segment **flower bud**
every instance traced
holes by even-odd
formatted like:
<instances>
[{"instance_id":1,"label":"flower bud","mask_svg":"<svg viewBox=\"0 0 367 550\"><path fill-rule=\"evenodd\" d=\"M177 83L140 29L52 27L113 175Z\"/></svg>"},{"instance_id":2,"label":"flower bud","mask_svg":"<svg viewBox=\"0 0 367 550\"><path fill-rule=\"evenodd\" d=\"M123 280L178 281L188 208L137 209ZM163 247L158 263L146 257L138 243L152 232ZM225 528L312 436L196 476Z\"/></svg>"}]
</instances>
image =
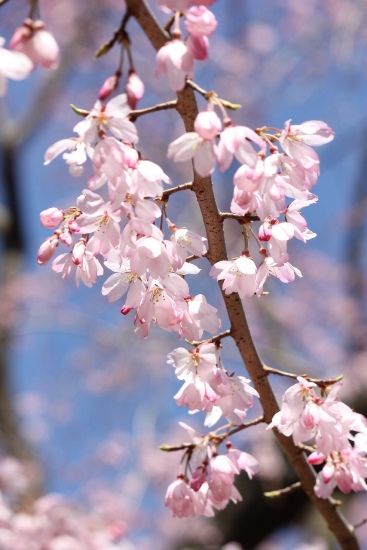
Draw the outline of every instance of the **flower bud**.
<instances>
[{"instance_id":1,"label":"flower bud","mask_svg":"<svg viewBox=\"0 0 367 550\"><path fill-rule=\"evenodd\" d=\"M144 93L144 85L142 81L135 71L131 70L126 84L126 91L129 105L131 109L135 109L138 101L143 97Z\"/></svg>"},{"instance_id":2,"label":"flower bud","mask_svg":"<svg viewBox=\"0 0 367 550\"><path fill-rule=\"evenodd\" d=\"M71 245L73 241L72 233L71 235L70 231L66 230L67 231L63 231L60 236L60 241L67 245L67 246L71 246Z\"/></svg>"},{"instance_id":3,"label":"flower bud","mask_svg":"<svg viewBox=\"0 0 367 550\"><path fill-rule=\"evenodd\" d=\"M40 213L40 218L41 224L43 227L52 228L57 227L62 220L64 215L64 212L55 207L51 207L51 208L45 210Z\"/></svg>"},{"instance_id":4,"label":"flower bud","mask_svg":"<svg viewBox=\"0 0 367 550\"><path fill-rule=\"evenodd\" d=\"M221 131L222 127L221 121L217 115L213 110L206 110L198 114L195 120L194 125L195 131L205 140L211 140L215 138L217 134Z\"/></svg>"},{"instance_id":5,"label":"flower bud","mask_svg":"<svg viewBox=\"0 0 367 550\"><path fill-rule=\"evenodd\" d=\"M185 15L185 26L190 35L198 37L207 36L211 35L215 30L217 26L217 21L213 13L209 10L203 5L189 7Z\"/></svg>"},{"instance_id":6,"label":"flower bud","mask_svg":"<svg viewBox=\"0 0 367 550\"><path fill-rule=\"evenodd\" d=\"M202 485L206 480L206 470L201 466L200 466L193 472L192 477L190 481L190 486L195 492L199 491L199 490Z\"/></svg>"},{"instance_id":7,"label":"flower bud","mask_svg":"<svg viewBox=\"0 0 367 550\"><path fill-rule=\"evenodd\" d=\"M202 61L208 59L209 45L208 37L204 36L199 37L197 36L189 35L186 40L187 49L194 59Z\"/></svg>"},{"instance_id":8,"label":"flower bud","mask_svg":"<svg viewBox=\"0 0 367 550\"><path fill-rule=\"evenodd\" d=\"M122 73L118 70L115 74L107 78L101 88L98 95L99 99L102 101L106 100L118 87L121 74Z\"/></svg>"},{"instance_id":9,"label":"flower bud","mask_svg":"<svg viewBox=\"0 0 367 550\"><path fill-rule=\"evenodd\" d=\"M272 235L272 225L266 222L259 227L258 233L258 237L260 241L269 241Z\"/></svg>"},{"instance_id":10,"label":"flower bud","mask_svg":"<svg viewBox=\"0 0 367 550\"><path fill-rule=\"evenodd\" d=\"M85 253L86 247L86 243L85 239L80 239L75 245L72 252L72 258L73 262L75 265L79 265L82 263Z\"/></svg>"},{"instance_id":11,"label":"flower bud","mask_svg":"<svg viewBox=\"0 0 367 550\"><path fill-rule=\"evenodd\" d=\"M40 20L34 21L31 19L26 19L22 27L18 28L13 35L10 42L10 48L23 53L32 61L34 65L38 63L44 67L53 69L57 68L59 61L59 48L55 39L51 33L44 30L44 23Z\"/></svg>"},{"instance_id":12,"label":"flower bud","mask_svg":"<svg viewBox=\"0 0 367 550\"><path fill-rule=\"evenodd\" d=\"M54 234L45 241L44 242L39 249L37 257L37 263L40 265L45 265L52 257L58 245L59 241L59 235Z\"/></svg>"},{"instance_id":13,"label":"flower bud","mask_svg":"<svg viewBox=\"0 0 367 550\"><path fill-rule=\"evenodd\" d=\"M333 464L329 462L327 462L323 468L322 471L322 476L324 483L326 483L327 484L332 478L334 476L335 468Z\"/></svg>"}]
</instances>

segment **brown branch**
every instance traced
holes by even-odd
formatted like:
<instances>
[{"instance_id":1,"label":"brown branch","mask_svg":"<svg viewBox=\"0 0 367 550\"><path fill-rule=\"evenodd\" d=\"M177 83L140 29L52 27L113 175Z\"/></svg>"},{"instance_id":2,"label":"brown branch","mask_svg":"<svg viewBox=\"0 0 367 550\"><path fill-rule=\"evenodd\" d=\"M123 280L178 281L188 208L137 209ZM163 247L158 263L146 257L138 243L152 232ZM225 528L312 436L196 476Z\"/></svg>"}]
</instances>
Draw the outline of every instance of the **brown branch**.
<instances>
[{"instance_id":1,"label":"brown branch","mask_svg":"<svg viewBox=\"0 0 367 550\"><path fill-rule=\"evenodd\" d=\"M190 345L196 347L202 344L207 343L213 343L219 341L224 338L231 336L231 332L232 331L228 330L217 335L207 339L199 341L190 341L186 340Z\"/></svg>"},{"instance_id":2,"label":"brown branch","mask_svg":"<svg viewBox=\"0 0 367 550\"><path fill-rule=\"evenodd\" d=\"M297 379L300 376L308 381L313 383L322 388L332 385L341 381L344 375L340 375L334 378L330 379L320 379L312 378L305 374L295 374L283 371L264 365L263 366L264 371L270 374L286 377L293 379Z\"/></svg>"},{"instance_id":3,"label":"brown branch","mask_svg":"<svg viewBox=\"0 0 367 550\"><path fill-rule=\"evenodd\" d=\"M154 106L137 110L134 110L130 112L128 117L133 123L139 117L144 115L147 114L157 112L162 110L166 110L176 108L177 104L177 100L173 100L171 101L165 102Z\"/></svg>"},{"instance_id":4,"label":"brown branch","mask_svg":"<svg viewBox=\"0 0 367 550\"><path fill-rule=\"evenodd\" d=\"M234 293L229 295L223 295L231 325L231 332L255 388L259 393L265 421L269 423L274 415L279 409L273 392L252 338L242 304L238 294ZM334 502L330 499L319 499L314 492L315 478L315 472L308 463L302 451L294 445L292 439L283 435L275 429L274 433L292 465L300 480L303 489L324 518L343 550L359 550L359 545L354 532L354 527L347 522L336 508ZM193 186L207 231L209 246L208 258L211 264L227 259L222 220L214 196L211 177L201 177L195 172ZM127 6L156 50L162 47L169 36L159 25L144 0L126 0ZM198 110L194 93L190 86L186 86L178 95L177 109L182 118L187 132L193 131L194 123Z\"/></svg>"},{"instance_id":5,"label":"brown branch","mask_svg":"<svg viewBox=\"0 0 367 550\"><path fill-rule=\"evenodd\" d=\"M187 85L191 87L194 90L201 94L204 98L208 100L212 97L214 96L215 97L215 101L222 104L225 108L232 110L236 110L242 107L238 104L234 104L228 101L218 97L216 93L212 91L206 91L193 81L189 79L187 79Z\"/></svg>"},{"instance_id":6,"label":"brown branch","mask_svg":"<svg viewBox=\"0 0 367 550\"><path fill-rule=\"evenodd\" d=\"M260 219L257 215L249 214L242 215L229 212L219 212L220 217L224 220L225 219L233 219L237 220L241 222L242 221L246 223L249 223L255 221L260 221Z\"/></svg>"},{"instance_id":7,"label":"brown branch","mask_svg":"<svg viewBox=\"0 0 367 550\"><path fill-rule=\"evenodd\" d=\"M185 190L192 190L193 184L193 182L188 182L183 184L182 184L172 188L164 190L161 198L164 199L175 193Z\"/></svg>"}]
</instances>

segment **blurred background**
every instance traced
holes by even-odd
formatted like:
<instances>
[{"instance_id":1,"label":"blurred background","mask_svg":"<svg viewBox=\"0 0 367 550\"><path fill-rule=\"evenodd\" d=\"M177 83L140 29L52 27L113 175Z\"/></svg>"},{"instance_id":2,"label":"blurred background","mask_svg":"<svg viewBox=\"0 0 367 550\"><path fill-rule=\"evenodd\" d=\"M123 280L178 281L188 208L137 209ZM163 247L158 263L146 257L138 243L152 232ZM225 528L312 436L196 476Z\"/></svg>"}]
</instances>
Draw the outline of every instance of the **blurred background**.
<instances>
[{"instance_id":1,"label":"blurred background","mask_svg":"<svg viewBox=\"0 0 367 550\"><path fill-rule=\"evenodd\" d=\"M63 50L59 68L53 72L39 68L24 82L10 82L7 96L0 101L0 230L1 236L0 329L0 487L10 479L8 457L37 462L37 493L58 493L87 510L95 510L120 529L122 550L149 550L241 550L325 550L336 548L320 519L300 492L272 502L262 492L279 488L296 481L272 438L261 426L238 435L235 445L256 455L262 471L255 481L238 480L244 503L228 507L213 520L180 521L172 518L164 506L165 487L175 479L180 456L159 451L160 443L178 443L188 436L176 423L185 421L202 433L202 416L188 417L187 412L176 408L173 397L180 385L166 361L167 354L178 345L176 337L155 328L148 341L137 341L130 316L121 317L118 304L108 304L100 294L101 280L92 288L76 288L73 280L62 282L49 266L42 268L36 264L37 249L50 233L39 225L39 212L51 206L70 207L86 185L88 170L79 178L71 178L61 157L43 167L44 152L53 142L73 136L72 128L79 121L69 104L90 110L105 79L116 71L120 54L118 47L96 61L93 53L114 34L125 11L121 0L87 0L57 2L39 0L41 16ZM302 270L303 278L287 286L272 280L267 298L248 300L245 305L261 356L267 364L287 371L325 378L345 373L341 396L350 406L367 415L366 215L367 131L367 3L363 0L273 0L269 3L262 0L218 0L211 8L220 23L211 41L210 62L196 64L195 81L206 90L214 89L219 96L242 106L233 116L234 121L250 127L273 126L281 129L288 118L295 124L312 119L325 121L336 133L335 141L320 149L321 177L315 191L320 201L303 213L318 237L304 245L297 241L292 247L292 263ZM178 114L169 111L138 118L139 147L145 157L161 165L176 185L191 180L191 166L174 166L166 160L167 145L183 132ZM154 52L133 20L128 25L136 69L147 89L139 108L174 98L164 79L154 80ZM187 192L169 201L169 219L202 233L202 222L193 197ZM8 39L29 13L26 0L9 0L0 7L0 35ZM213 179L220 209L229 211L235 166L223 175L215 172ZM361 494L343 499L345 516L355 525L367 518L367 497ZM228 328L216 284L201 280L191 282L193 294L205 291L209 302L220 310L224 329ZM223 353L227 370L246 375L235 348L226 339ZM237 254L240 236L236 223L227 222L226 231L230 253ZM283 380L273 380L279 397L290 384ZM367 548L367 526L357 529L363 548ZM162 24L167 17L150 2ZM206 274L209 267L201 260L200 266Z\"/></svg>"}]
</instances>

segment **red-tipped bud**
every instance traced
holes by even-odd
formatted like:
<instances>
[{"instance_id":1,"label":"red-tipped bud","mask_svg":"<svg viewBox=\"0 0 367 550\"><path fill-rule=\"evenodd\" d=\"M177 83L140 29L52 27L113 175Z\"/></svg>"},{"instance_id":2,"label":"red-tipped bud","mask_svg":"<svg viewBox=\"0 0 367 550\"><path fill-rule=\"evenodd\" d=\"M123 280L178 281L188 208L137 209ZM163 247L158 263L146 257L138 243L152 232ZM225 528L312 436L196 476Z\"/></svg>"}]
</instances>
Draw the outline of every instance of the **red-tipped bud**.
<instances>
[{"instance_id":1,"label":"red-tipped bud","mask_svg":"<svg viewBox=\"0 0 367 550\"><path fill-rule=\"evenodd\" d=\"M131 70L126 84L126 92L129 105L131 109L135 109L138 101L143 97L144 93L144 85L142 81L135 71Z\"/></svg>"},{"instance_id":2,"label":"red-tipped bud","mask_svg":"<svg viewBox=\"0 0 367 550\"><path fill-rule=\"evenodd\" d=\"M101 88L99 92L98 96L101 101L103 101L109 98L114 91L118 88L120 76L121 76L121 72L117 71L114 75L107 78Z\"/></svg>"},{"instance_id":3,"label":"red-tipped bud","mask_svg":"<svg viewBox=\"0 0 367 550\"><path fill-rule=\"evenodd\" d=\"M39 265L45 265L52 257L58 245L59 239L58 235L54 234L45 241L44 242L39 249L37 257L37 261Z\"/></svg>"}]
</instances>

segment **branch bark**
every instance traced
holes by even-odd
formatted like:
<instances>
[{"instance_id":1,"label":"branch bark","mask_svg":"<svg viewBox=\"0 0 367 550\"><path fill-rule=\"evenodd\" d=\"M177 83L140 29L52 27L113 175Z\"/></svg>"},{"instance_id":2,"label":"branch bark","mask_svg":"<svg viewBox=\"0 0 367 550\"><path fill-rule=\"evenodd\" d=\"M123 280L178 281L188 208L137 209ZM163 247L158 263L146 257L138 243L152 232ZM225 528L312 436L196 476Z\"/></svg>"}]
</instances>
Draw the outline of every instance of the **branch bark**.
<instances>
[{"instance_id":1,"label":"branch bark","mask_svg":"<svg viewBox=\"0 0 367 550\"><path fill-rule=\"evenodd\" d=\"M222 293L231 326L231 333L254 385L259 394L264 413L264 419L268 424L279 409L276 399L252 338L242 303L238 295L234 293L229 295ZM315 478L314 470L307 462L304 452L294 445L292 439L274 430L274 434L288 458L300 480L303 489L324 518L343 550L359 550L359 544L355 536L354 527L347 522L335 505L332 499L319 499L314 492ZM217 206L210 177L202 178L195 172L192 189L196 196L203 218L206 229L209 246L207 257L211 264L227 259L227 254L223 228L223 219ZM145 0L126 0L127 8L138 23L156 50L163 46L170 37L166 31L161 27L150 10ZM198 112L196 100L193 89L187 85L178 95L178 100L176 108L182 118L187 132L194 131L194 121Z\"/></svg>"}]
</instances>

